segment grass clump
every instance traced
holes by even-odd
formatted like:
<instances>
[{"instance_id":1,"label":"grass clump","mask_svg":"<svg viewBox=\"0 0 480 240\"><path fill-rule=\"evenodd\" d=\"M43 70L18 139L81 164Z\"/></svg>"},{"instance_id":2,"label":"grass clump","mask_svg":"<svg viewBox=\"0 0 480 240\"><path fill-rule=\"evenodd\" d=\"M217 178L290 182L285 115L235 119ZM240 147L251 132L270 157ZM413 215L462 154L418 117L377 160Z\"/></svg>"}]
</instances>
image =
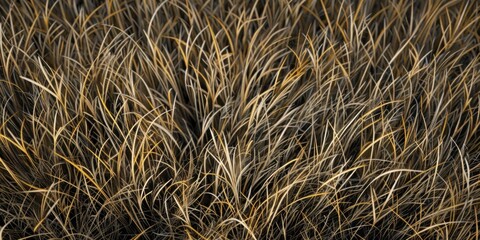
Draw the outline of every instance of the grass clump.
<instances>
[{"instance_id":1,"label":"grass clump","mask_svg":"<svg viewBox=\"0 0 480 240\"><path fill-rule=\"evenodd\" d=\"M115 1L6 0L0 4L0 238L7 239L478 239L480 202L480 4L476 1L366 1L258 1L221 0Z\"/></svg>"}]
</instances>

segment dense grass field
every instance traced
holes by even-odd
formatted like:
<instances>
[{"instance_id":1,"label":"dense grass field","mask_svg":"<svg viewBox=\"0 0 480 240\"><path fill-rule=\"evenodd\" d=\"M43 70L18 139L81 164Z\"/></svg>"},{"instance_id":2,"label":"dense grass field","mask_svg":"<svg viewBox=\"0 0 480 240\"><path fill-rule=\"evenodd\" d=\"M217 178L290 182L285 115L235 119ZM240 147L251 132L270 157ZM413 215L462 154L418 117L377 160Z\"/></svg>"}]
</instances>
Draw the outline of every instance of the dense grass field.
<instances>
[{"instance_id":1,"label":"dense grass field","mask_svg":"<svg viewBox=\"0 0 480 240\"><path fill-rule=\"evenodd\" d=\"M0 4L0 239L401 239L480 239L480 2L473 0L384 1L380 0L258 0L254 1L232 0L67 0L3 0Z\"/></svg>"}]
</instances>

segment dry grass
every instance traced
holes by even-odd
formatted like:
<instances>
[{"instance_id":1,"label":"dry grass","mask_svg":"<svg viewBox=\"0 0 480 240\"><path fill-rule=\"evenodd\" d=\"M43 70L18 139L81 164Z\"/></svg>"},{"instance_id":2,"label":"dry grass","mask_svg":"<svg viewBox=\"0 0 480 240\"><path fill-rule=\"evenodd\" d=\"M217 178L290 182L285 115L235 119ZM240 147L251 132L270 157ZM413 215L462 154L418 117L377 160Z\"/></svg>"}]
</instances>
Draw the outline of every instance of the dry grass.
<instances>
[{"instance_id":1,"label":"dry grass","mask_svg":"<svg viewBox=\"0 0 480 240\"><path fill-rule=\"evenodd\" d=\"M136 0L118 1L7 0L0 2L0 239L17 239L480 239L480 4L475 0L377 1L372 0L304 1L183 0L159 1Z\"/></svg>"}]
</instances>

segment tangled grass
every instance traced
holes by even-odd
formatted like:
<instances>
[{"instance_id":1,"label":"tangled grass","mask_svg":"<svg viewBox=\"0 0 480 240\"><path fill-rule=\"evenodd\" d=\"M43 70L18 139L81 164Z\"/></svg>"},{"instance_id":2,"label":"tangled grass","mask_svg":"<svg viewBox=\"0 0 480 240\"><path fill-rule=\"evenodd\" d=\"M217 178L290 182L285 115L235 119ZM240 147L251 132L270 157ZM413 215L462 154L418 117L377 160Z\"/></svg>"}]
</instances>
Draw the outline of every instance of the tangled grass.
<instances>
[{"instance_id":1,"label":"tangled grass","mask_svg":"<svg viewBox=\"0 0 480 240\"><path fill-rule=\"evenodd\" d=\"M140 0L117 1L7 0L0 4L0 239L17 239L480 239L480 3L474 0L378 1L371 0L315 1L172 0L168 1Z\"/></svg>"}]
</instances>

